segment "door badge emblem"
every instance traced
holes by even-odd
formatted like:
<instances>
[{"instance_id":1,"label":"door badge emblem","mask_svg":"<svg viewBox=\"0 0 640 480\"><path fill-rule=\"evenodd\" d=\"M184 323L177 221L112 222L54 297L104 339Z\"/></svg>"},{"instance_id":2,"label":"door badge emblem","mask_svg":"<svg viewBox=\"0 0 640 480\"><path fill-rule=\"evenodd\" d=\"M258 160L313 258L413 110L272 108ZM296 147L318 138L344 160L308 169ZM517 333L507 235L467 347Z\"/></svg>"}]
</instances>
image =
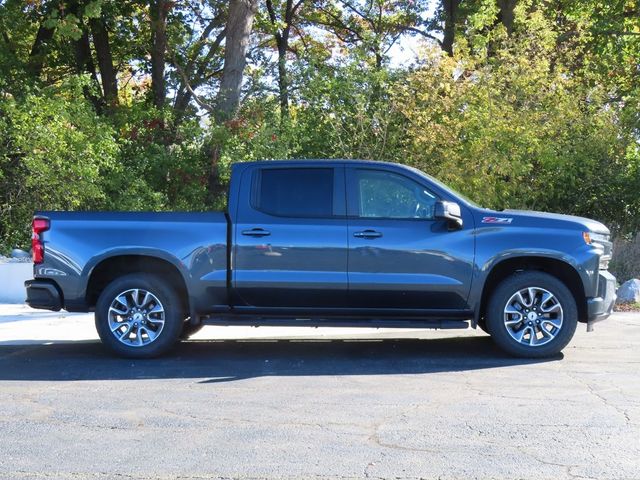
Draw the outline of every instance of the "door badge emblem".
<instances>
[{"instance_id":1,"label":"door badge emblem","mask_svg":"<svg viewBox=\"0 0 640 480\"><path fill-rule=\"evenodd\" d=\"M501 224L511 224L513 219L514 218L506 217L492 217L488 216L482 218L482 223Z\"/></svg>"}]
</instances>

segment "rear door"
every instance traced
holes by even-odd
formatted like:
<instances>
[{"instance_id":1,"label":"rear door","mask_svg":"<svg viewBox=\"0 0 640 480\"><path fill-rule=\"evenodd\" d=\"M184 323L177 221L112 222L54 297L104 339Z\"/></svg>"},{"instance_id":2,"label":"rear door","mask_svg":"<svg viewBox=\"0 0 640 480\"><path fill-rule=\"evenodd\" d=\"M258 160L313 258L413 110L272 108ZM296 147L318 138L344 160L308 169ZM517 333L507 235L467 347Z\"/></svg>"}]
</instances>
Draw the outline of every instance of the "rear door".
<instances>
[{"instance_id":1,"label":"rear door","mask_svg":"<svg viewBox=\"0 0 640 480\"><path fill-rule=\"evenodd\" d=\"M275 161L272 165L258 166L243 172L238 212L234 228L232 279L239 306L288 309L298 307L325 308L345 307L347 303L347 236L344 167L334 165L280 166Z\"/></svg>"},{"instance_id":2,"label":"rear door","mask_svg":"<svg viewBox=\"0 0 640 480\"><path fill-rule=\"evenodd\" d=\"M354 308L464 310L471 282L474 244L471 225L465 225L462 230L449 231L445 221L434 219L434 210L438 195L425 183L396 171L366 167L354 167L347 167L348 212L349 216L349 251L348 270L350 306Z\"/></svg>"}]
</instances>

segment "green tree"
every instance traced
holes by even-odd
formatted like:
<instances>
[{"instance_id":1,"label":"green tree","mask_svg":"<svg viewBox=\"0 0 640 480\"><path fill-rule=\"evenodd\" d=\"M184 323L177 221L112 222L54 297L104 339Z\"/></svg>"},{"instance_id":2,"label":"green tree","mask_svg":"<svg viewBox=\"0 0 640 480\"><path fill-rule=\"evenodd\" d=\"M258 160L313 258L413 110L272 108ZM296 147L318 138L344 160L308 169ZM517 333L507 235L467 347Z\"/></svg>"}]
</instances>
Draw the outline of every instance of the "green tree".
<instances>
[{"instance_id":1,"label":"green tree","mask_svg":"<svg viewBox=\"0 0 640 480\"><path fill-rule=\"evenodd\" d=\"M0 99L0 245L5 249L18 245L25 246L28 240L30 219L35 210L46 209L76 210L83 208L99 208L106 203L104 184L116 167L119 148L113 137L113 129L98 117L90 104L82 100L81 85L69 85L70 99L49 90L36 94L28 94L19 102L10 98Z\"/></svg>"}]
</instances>

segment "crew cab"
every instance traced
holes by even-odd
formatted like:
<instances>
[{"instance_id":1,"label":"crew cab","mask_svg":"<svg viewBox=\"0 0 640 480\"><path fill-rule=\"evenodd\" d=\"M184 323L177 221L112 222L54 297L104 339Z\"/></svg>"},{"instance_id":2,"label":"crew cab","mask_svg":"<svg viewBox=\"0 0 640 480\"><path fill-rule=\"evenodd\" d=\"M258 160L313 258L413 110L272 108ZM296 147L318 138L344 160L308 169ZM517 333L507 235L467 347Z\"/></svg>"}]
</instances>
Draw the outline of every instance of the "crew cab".
<instances>
[{"instance_id":1,"label":"crew cab","mask_svg":"<svg viewBox=\"0 0 640 480\"><path fill-rule=\"evenodd\" d=\"M606 270L612 251L608 228L594 220L566 215L512 210L496 211L482 208L421 171L397 164L370 161L308 160L237 163L233 165L226 212L185 213L117 212L36 212L33 222L34 279L25 282L28 305L37 308L83 312L95 311L96 328L103 343L116 354L131 357L153 357L167 352L180 338L185 338L204 325L280 325L453 328L481 327L509 354L526 357L543 357L559 353L570 341L579 321L591 325L610 316L615 299L615 278Z\"/></svg>"}]
</instances>

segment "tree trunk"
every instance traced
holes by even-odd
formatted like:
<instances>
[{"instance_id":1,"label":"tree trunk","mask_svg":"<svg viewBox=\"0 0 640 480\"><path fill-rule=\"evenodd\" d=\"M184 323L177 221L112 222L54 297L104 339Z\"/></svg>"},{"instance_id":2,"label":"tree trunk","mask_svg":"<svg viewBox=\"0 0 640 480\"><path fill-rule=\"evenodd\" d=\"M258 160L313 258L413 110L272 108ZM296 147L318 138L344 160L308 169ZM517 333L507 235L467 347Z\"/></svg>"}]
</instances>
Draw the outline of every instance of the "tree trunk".
<instances>
[{"instance_id":1,"label":"tree trunk","mask_svg":"<svg viewBox=\"0 0 640 480\"><path fill-rule=\"evenodd\" d=\"M45 59L48 52L48 43L52 40L55 29L46 27L45 24L46 20L52 9L56 8L58 5L54 2L49 2L43 6L41 13L41 22L40 24L30 51L29 58L27 65L27 71L36 77L40 77L44 64Z\"/></svg>"},{"instance_id":2,"label":"tree trunk","mask_svg":"<svg viewBox=\"0 0 640 480\"><path fill-rule=\"evenodd\" d=\"M374 48L375 66L377 71L381 70L383 61L383 56L380 49L380 45L378 43Z\"/></svg>"},{"instance_id":3,"label":"tree trunk","mask_svg":"<svg viewBox=\"0 0 640 480\"><path fill-rule=\"evenodd\" d=\"M46 54L46 45L52 38L54 33L53 29L48 28L41 24L38 29L35 39L30 52L28 66L29 72L34 76L38 77L41 75Z\"/></svg>"},{"instance_id":4,"label":"tree trunk","mask_svg":"<svg viewBox=\"0 0 640 480\"><path fill-rule=\"evenodd\" d=\"M219 168L221 152L221 148L220 145L213 145L208 153L210 160L210 168L207 180L207 189L206 202L209 207L213 207L216 205L216 201L224 194L224 188L221 181Z\"/></svg>"},{"instance_id":5,"label":"tree trunk","mask_svg":"<svg viewBox=\"0 0 640 480\"><path fill-rule=\"evenodd\" d=\"M99 86L96 69L92 59L89 38L87 31L85 29L82 35L78 40L73 41L76 70L78 74L88 73L96 87ZM101 112L104 105L100 98L95 95L86 85L83 89L84 94L92 103L97 112Z\"/></svg>"},{"instance_id":6,"label":"tree trunk","mask_svg":"<svg viewBox=\"0 0 640 480\"><path fill-rule=\"evenodd\" d=\"M118 91L116 71L113 66L113 61L109 41L109 35L102 18L90 19L90 25L101 77L104 96L107 106L116 105L118 102Z\"/></svg>"},{"instance_id":7,"label":"tree trunk","mask_svg":"<svg viewBox=\"0 0 640 480\"><path fill-rule=\"evenodd\" d=\"M278 77L279 99L280 104L281 118L284 119L289 117L289 96L288 94L289 84L286 66L286 54L287 48L286 44L288 41L282 40L278 46Z\"/></svg>"},{"instance_id":8,"label":"tree trunk","mask_svg":"<svg viewBox=\"0 0 640 480\"><path fill-rule=\"evenodd\" d=\"M444 20L442 48L449 56L453 56L453 46L455 38L455 31L458 9L461 0L443 0L442 5Z\"/></svg>"},{"instance_id":9,"label":"tree trunk","mask_svg":"<svg viewBox=\"0 0 640 480\"><path fill-rule=\"evenodd\" d=\"M221 82L216 103L216 122L221 123L232 118L236 115L239 106L244 69L246 65L246 55L253 23L257 6L257 0L230 0L228 21L227 19L224 65Z\"/></svg>"},{"instance_id":10,"label":"tree trunk","mask_svg":"<svg viewBox=\"0 0 640 480\"><path fill-rule=\"evenodd\" d=\"M293 17L297 8L302 4L301 0L294 8L293 0L287 0L285 6L284 19L285 27L277 30L274 34L278 53L278 79L279 97L281 116L282 120L289 117L289 83L286 65L286 57L289 46L289 39ZM266 0L266 4L270 20L273 26L278 25L278 20L272 0Z\"/></svg>"},{"instance_id":11,"label":"tree trunk","mask_svg":"<svg viewBox=\"0 0 640 480\"><path fill-rule=\"evenodd\" d=\"M176 94L176 99L174 105L174 110L180 115L184 114L191 100L191 94L185 87L180 87Z\"/></svg>"},{"instance_id":12,"label":"tree trunk","mask_svg":"<svg viewBox=\"0 0 640 480\"><path fill-rule=\"evenodd\" d=\"M165 77L165 71L167 39L166 31L167 23L167 17L170 6L168 0L152 0L150 5L152 38L151 41L151 69L152 85L153 103L157 108L162 108L164 104L166 96Z\"/></svg>"},{"instance_id":13,"label":"tree trunk","mask_svg":"<svg viewBox=\"0 0 640 480\"><path fill-rule=\"evenodd\" d=\"M230 0L228 18L225 29L226 33L224 63L221 82L216 101L215 121L220 124L235 117L239 108L243 74L246 63L246 55L253 23L257 7L257 0ZM221 145L214 145L209 153L210 159L210 167L207 184L207 204L212 205L223 192L222 183L220 179L219 165L221 153Z\"/></svg>"},{"instance_id":14,"label":"tree trunk","mask_svg":"<svg viewBox=\"0 0 640 480\"><path fill-rule=\"evenodd\" d=\"M512 34L514 25L514 18L515 20L514 11L517 1L518 0L498 0L498 4L499 10L498 16L500 21L504 26L509 36Z\"/></svg>"}]
</instances>

